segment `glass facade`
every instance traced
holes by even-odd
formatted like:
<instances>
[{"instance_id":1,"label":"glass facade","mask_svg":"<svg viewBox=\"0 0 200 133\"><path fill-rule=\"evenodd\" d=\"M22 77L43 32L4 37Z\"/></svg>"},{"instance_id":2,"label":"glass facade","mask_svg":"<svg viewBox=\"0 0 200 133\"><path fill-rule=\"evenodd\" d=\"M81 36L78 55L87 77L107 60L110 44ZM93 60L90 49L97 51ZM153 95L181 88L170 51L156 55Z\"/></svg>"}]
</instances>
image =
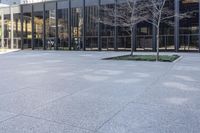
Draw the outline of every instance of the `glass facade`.
<instances>
[{"instance_id":1,"label":"glass facade","mask_svg":"<svg viewBox=\"0 0 200 133\"><path fill-rule=\"evenodd\" d=\"M13 40L14 48L21 48L21 25L20 14L19 13L15 13L14 15L13 13L13 19L14 17L13 22Z\"/></svg>"},{"instance_id":2,"label":"glass facade","mask_svg":"<svg viewBox=\"0 0 200 133\"><path fill-rule=\"evenodd\" d=\"M199 28L199 0L181 0L180 3L180 12L186 14L190 15L189 16L188 18L181 19L180 22L180 26L179 33L180 31L180 36L179 40L180 40L179 50L184 51L195 51L199 49L199 44L198 46L199 38L198 40Z\"/></svg>"},{"instance_id":3,"label":"glass facade","mask_svg":"<svg viewBox=\"0 0 200 133\"><path fill-rule=\"evenodd\" d=\"M0 17L0 35L1 47L10 48L32 49L63 50L131 50L131 42L130 29L127 27L122 27L114 25L100 23L97 19L104 20L110 10L114 11L119 3L114 0L63 0L61 1L53 1L20 5L12 7L0 9L1 14ZM167 0L166 5L165 6L170 8L175 16L161 23L160 28L160 50L165 51L200 51L200 42L199 17L200 5L199 0ZM141 23L137 24L135 34L135 50L142 51L155 51L156 49L155 43L156 33L155 27L145 21ZM184 15L184 19L181 15L178 19L175 14L180 14L179 13ZM109 10L103 10L106 6ZM113 20L115 22L114 17Z\"/></svg>"},{"instance_id":4,"label":"glass facade","mask_svg":"<svg viewBox=\"0 0 200 133\"><path fill-rule=\"evenodd\" d=\"M86 28L85 35L85 40L86 50L98 50L98 24L96 20L96 16L98 16L98 0L86 0L86 5L87 5L89 6L85 7L85 30Z\"/></svg>"},{"instance_id":5,"label":"glass facade","mask_svg":"<svg viewBox=\"0 0 200 133\"><path fill-rule=\"evenodd\" d=\"M167 51L173 51L175 50L174 41L174 26L175 20L174 22L174 17L173 17L169 19L168 19L161 23L160 30L160 50ZM167 0L166 4L165 6L169 8L171 10L172 14L175 14L175 8L174 10L175 1L173 0Z\"/></svg>"},{"instance_id":6,"label":"glass facade","mask_svg":"<svg viewBox=\"0 0 200 133\"><path fill-rule=\"evenodd\" d=\"M101 36L102 50L114 50L114 44L115 30L115 26L112 26L108 24L101 24ZM101 10L100 16L103 21L105 20L103 19L107 17L104 17L107 15L109 11L113 11L115 10L115 5L113 4L105 4L107 5L102 5L102 8L107 8L108 10L108 11L106 10ZM105 21L107 21L106 19ZM114 1L113 2L114 4Z\"/></svg>"},{"instance_id":7,"label":"glass facade","mask_svg":"<svg viewBox=\"0 0 200 133\"><path fill-rule=\"evenodd\" d=\"M22 35L21 28L22 28L21 25L21 18L20 7L18 6L13 6L11 9L12 14L11 15L11 22L14 22L12 23L11 24L11 31L14 31L12 32L11 33L11 38L14 38L13 39L12 41L12 39L11 40L13 44L13 48L21 48L21 33Z\"/></svg>"},{"instance_id":8,"label":"glass facade","mask_svg":"<svg viewBox=\"0 0 200 133\"><path fill-rule=\"evenodd\" d=\"M152 50L153 46L153 39L152 41L153 37L153 26L145 22L138 24L137 27L136 43L137 44L136 46L136 50Z\"/></svg>"},{"instance_id":9,"label":"glass facade","mask_svg":"<svg viewBox=\"0 0 200 133\"><path fill-rule=\"evenodd\" d=\"M44 39L44 35L43 26L44 26L43 19L44 18L43 15L43 4L34 4L33 7L33 29L32 27L34 35L33 38L34 42L33 43L33 49L43 49L44 44L43 39Z\"/></svg>"},{"instance_id":10,"label":"glass facade","mask_svg":"<svg viewBox=\"0 0 200 133\"><path fill-rule=\"evenodd\" d=\"M84 27L83 23L84 19L83 21L83 1L81 0L74 0L76 1L71 1L71 18L70 23L72 41L71 44L71 48L74 50L79 50L83 48L83 25Z\"/></svg>"},{"instance_id":11,"label":"glass facade","mask_svg":"<svg viewBox=\"0 0 200 133\"><path fill-rule=\"evenodd\" d=\"M5 14L4 17L4 47L7 48L11 48L11 44L10 46L11 42L11 16L9 14Z\"/></svg>"},{"instance_id":12,"label":"glass facade","mask_svg":"<svg viewBox=\"0 0 200 133\"><path fill-rule=\"evenodd\" d=\"M33 46L32 42L33 44L32 37L33 39L32 34L33 30L32 29L33 27L32 22L33 24L32 18L33 20L32 16L33 12L32 10L33 6L31 5L24 5L26 6L22 6L22 25L21 23L22 27L22 35L23 33L22 40L22 49L27 49L34 48L34 44Z\"/></svg>"},{"instance_id":13,"label":"glass facade","mask_svg":"<svg viewBox=\"0 0 200 133\"><path fill-rule=\"evenodd\" d=\"M57 14L58 18L57 16L58 22L58 43L57 41L58 49L61 50L68 50L70 46L69 43L69 31L70 33L69 28L69 3L68 1L64 1L62 2L58 2L58 7Z\"/></svg>"},{"instance_id":14,"label":"glass facade","mask_svg":"<svg viewBox=\"0 0 200 133\"><path fill-rule=\"evenodd\" d=\"M50 3L45 3L45 32L44 30L45 34L45 37L46 41L44 43L44 49L55 49L57 48L56 31L56 16L57 18L56 13L56 3L54 2Z\"/></svg>"}]
</instances>

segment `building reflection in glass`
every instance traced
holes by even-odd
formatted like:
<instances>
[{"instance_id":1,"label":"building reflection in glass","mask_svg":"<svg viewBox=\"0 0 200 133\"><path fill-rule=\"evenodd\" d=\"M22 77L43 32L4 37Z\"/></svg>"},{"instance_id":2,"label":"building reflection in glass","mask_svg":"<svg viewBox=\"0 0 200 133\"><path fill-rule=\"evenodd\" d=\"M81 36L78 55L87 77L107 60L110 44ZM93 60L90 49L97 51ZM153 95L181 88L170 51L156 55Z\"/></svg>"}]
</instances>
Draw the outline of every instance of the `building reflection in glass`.
<instances>
[{"instance_id":1,"label":"building reflection in glass","mask_svg":"<svg viewBox=\"0 0 200 133\"><path fill-rule=\"evenodd\" d=\"M23 46L21 46L25 49L33 47L32 46L32 41L31 43L32 37L32 5L26 5L22 7L23 9L23 17L22 15L23 19Z\"/></svg>"},{"instance_id":2,"label":"building reflection in glass","mask_svg":"<svg viewBox=\"0 0 200 133\"><path fill-rule=\"evenodd\" d=\"M68 50L69 48L69 18L68 13L69 15L69 10L68 1L64 1L62 2L58 2L58 14L57 12L58 16L58 43L57 41L58 45L58 49L63 50Z\"/></svg>"}]
</instances>

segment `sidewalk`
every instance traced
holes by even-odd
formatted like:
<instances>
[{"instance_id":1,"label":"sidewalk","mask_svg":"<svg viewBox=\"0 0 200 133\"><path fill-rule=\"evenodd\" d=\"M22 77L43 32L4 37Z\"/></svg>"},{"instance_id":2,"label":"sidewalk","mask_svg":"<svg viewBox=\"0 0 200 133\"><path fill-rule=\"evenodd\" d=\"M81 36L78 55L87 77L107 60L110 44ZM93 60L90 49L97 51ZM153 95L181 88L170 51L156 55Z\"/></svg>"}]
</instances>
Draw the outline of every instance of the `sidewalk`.
<instances>
[{"instance_id":1,"label":"sidewalk","mask_svg":"<svg viewBox=\"0 0 200 133\"><path fill-rule=\"evenodd\" d=\"M0 49L0 54L6 54L7 53L19 51L21 49Z\"/></svg>"},{"instance_id":2,"label":"sidewalk","mask_svg":"<svg viewBox=\"0 0 200 133\"><path fill-rule=\"evenodd\" d=\"M130 52L120 52L68 51L28 51L25 50L0 56L0 78L0 133L199 133L200 127L200 53L178 53L182 58L174 63L164 62L125 61L101 60L105 58L127 54ZM134 54L153 54L155 53L138 52ZM175 54L173 53L160 53L163 54Z\"/></svg>"}]
</instances>

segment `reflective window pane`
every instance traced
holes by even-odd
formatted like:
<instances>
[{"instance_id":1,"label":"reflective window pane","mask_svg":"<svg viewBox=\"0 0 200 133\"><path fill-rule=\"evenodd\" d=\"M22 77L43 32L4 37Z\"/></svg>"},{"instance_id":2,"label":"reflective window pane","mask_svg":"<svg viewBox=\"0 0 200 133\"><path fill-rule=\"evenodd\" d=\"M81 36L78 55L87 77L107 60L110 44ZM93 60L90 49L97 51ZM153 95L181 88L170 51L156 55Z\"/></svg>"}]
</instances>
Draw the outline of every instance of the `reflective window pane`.
<instances>
[{"instance_id":1,"label":"reflective window pane","mask_svg":"<svg viewBox=\"0 0 200 133\"><path fill-rule=\"evenodd\" d=\"M32 32L32 12L31 14L32 10L32 6L30 5L25 5L27 6L23 6L23 34L24 44L23 48L25 49L27 48L31 48Z\"/></svg>"},{"instance_id":2,"label":"reflective window pane","mask_svg":"<svg viewBox=\"0 0 200 133\"><path fill-rule=\"evenodd\" d=\"M45 10L45 15L46 33L45 32L46 38L46 48L49 49L55 49L56 41L56 3L46 3L45 6L46 12Z\"/></svg>"},{"instance_id":3,"label":"reflective window pane","mask_svg":"<svg viewBox=\"0 0 200 133\"><path fill-rule=\"evenodd\" d=\"M43 29L43 25L44 27L43 20L43 4L35 4L33 8L34 9L33 12L34 18L33 16L34 20L34 48L37 49L43 49L43 44L44 46L43 41L43 34L44 36Z\"/></svg>"},{"instance_id":4,"label":"reflective window pane","mask_svg":"<svg viewBox=\"0 0 200 133\"><path fill-rule=\"evenodd\" d=\"M69 48L69 16L68 18L69 9L67 8L63 9L58 9L58 48L62 50L68 50Z\"/></svg>"},{"instance_id":5,"label":"reflective window pane","mask_svg":"<svg viewBox=\"0 0 200 133\"><path fill-rule=\"evenodd\" d=\"M183 13L188 15L189 16L185 18L180 20L180 38L179 36L180 41L180 45L179 50L190 51L197 51L199 49L198 44L199 24L199 1L197 0L181 0L180 3L180 13L184 14Z\"/></svg>"}]
</instances>

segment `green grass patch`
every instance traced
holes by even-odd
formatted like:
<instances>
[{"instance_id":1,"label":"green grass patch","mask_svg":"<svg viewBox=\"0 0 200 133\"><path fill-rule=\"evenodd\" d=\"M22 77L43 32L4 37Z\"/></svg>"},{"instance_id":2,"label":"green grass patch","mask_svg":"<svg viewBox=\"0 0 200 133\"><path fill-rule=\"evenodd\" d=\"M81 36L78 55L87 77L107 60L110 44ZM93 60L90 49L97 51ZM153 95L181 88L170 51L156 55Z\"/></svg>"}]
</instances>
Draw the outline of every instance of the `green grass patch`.
<instances>
[{"instance_id":1,"label":"green grass patch","mask_svg":"<svg viewBox=\"0 0 200 133\"><path fill-rule=\"evenodd\" d=\"M132 55L134 56L128 55L122 55L124 56L119 56L107 58L104 58L104 60L121 60L136 61L156 61L156 55ZM181 56L177 55L160 55L159 57L159 61L162 62L172 62L176 60Z\"/></svg>"}]
</instances>

